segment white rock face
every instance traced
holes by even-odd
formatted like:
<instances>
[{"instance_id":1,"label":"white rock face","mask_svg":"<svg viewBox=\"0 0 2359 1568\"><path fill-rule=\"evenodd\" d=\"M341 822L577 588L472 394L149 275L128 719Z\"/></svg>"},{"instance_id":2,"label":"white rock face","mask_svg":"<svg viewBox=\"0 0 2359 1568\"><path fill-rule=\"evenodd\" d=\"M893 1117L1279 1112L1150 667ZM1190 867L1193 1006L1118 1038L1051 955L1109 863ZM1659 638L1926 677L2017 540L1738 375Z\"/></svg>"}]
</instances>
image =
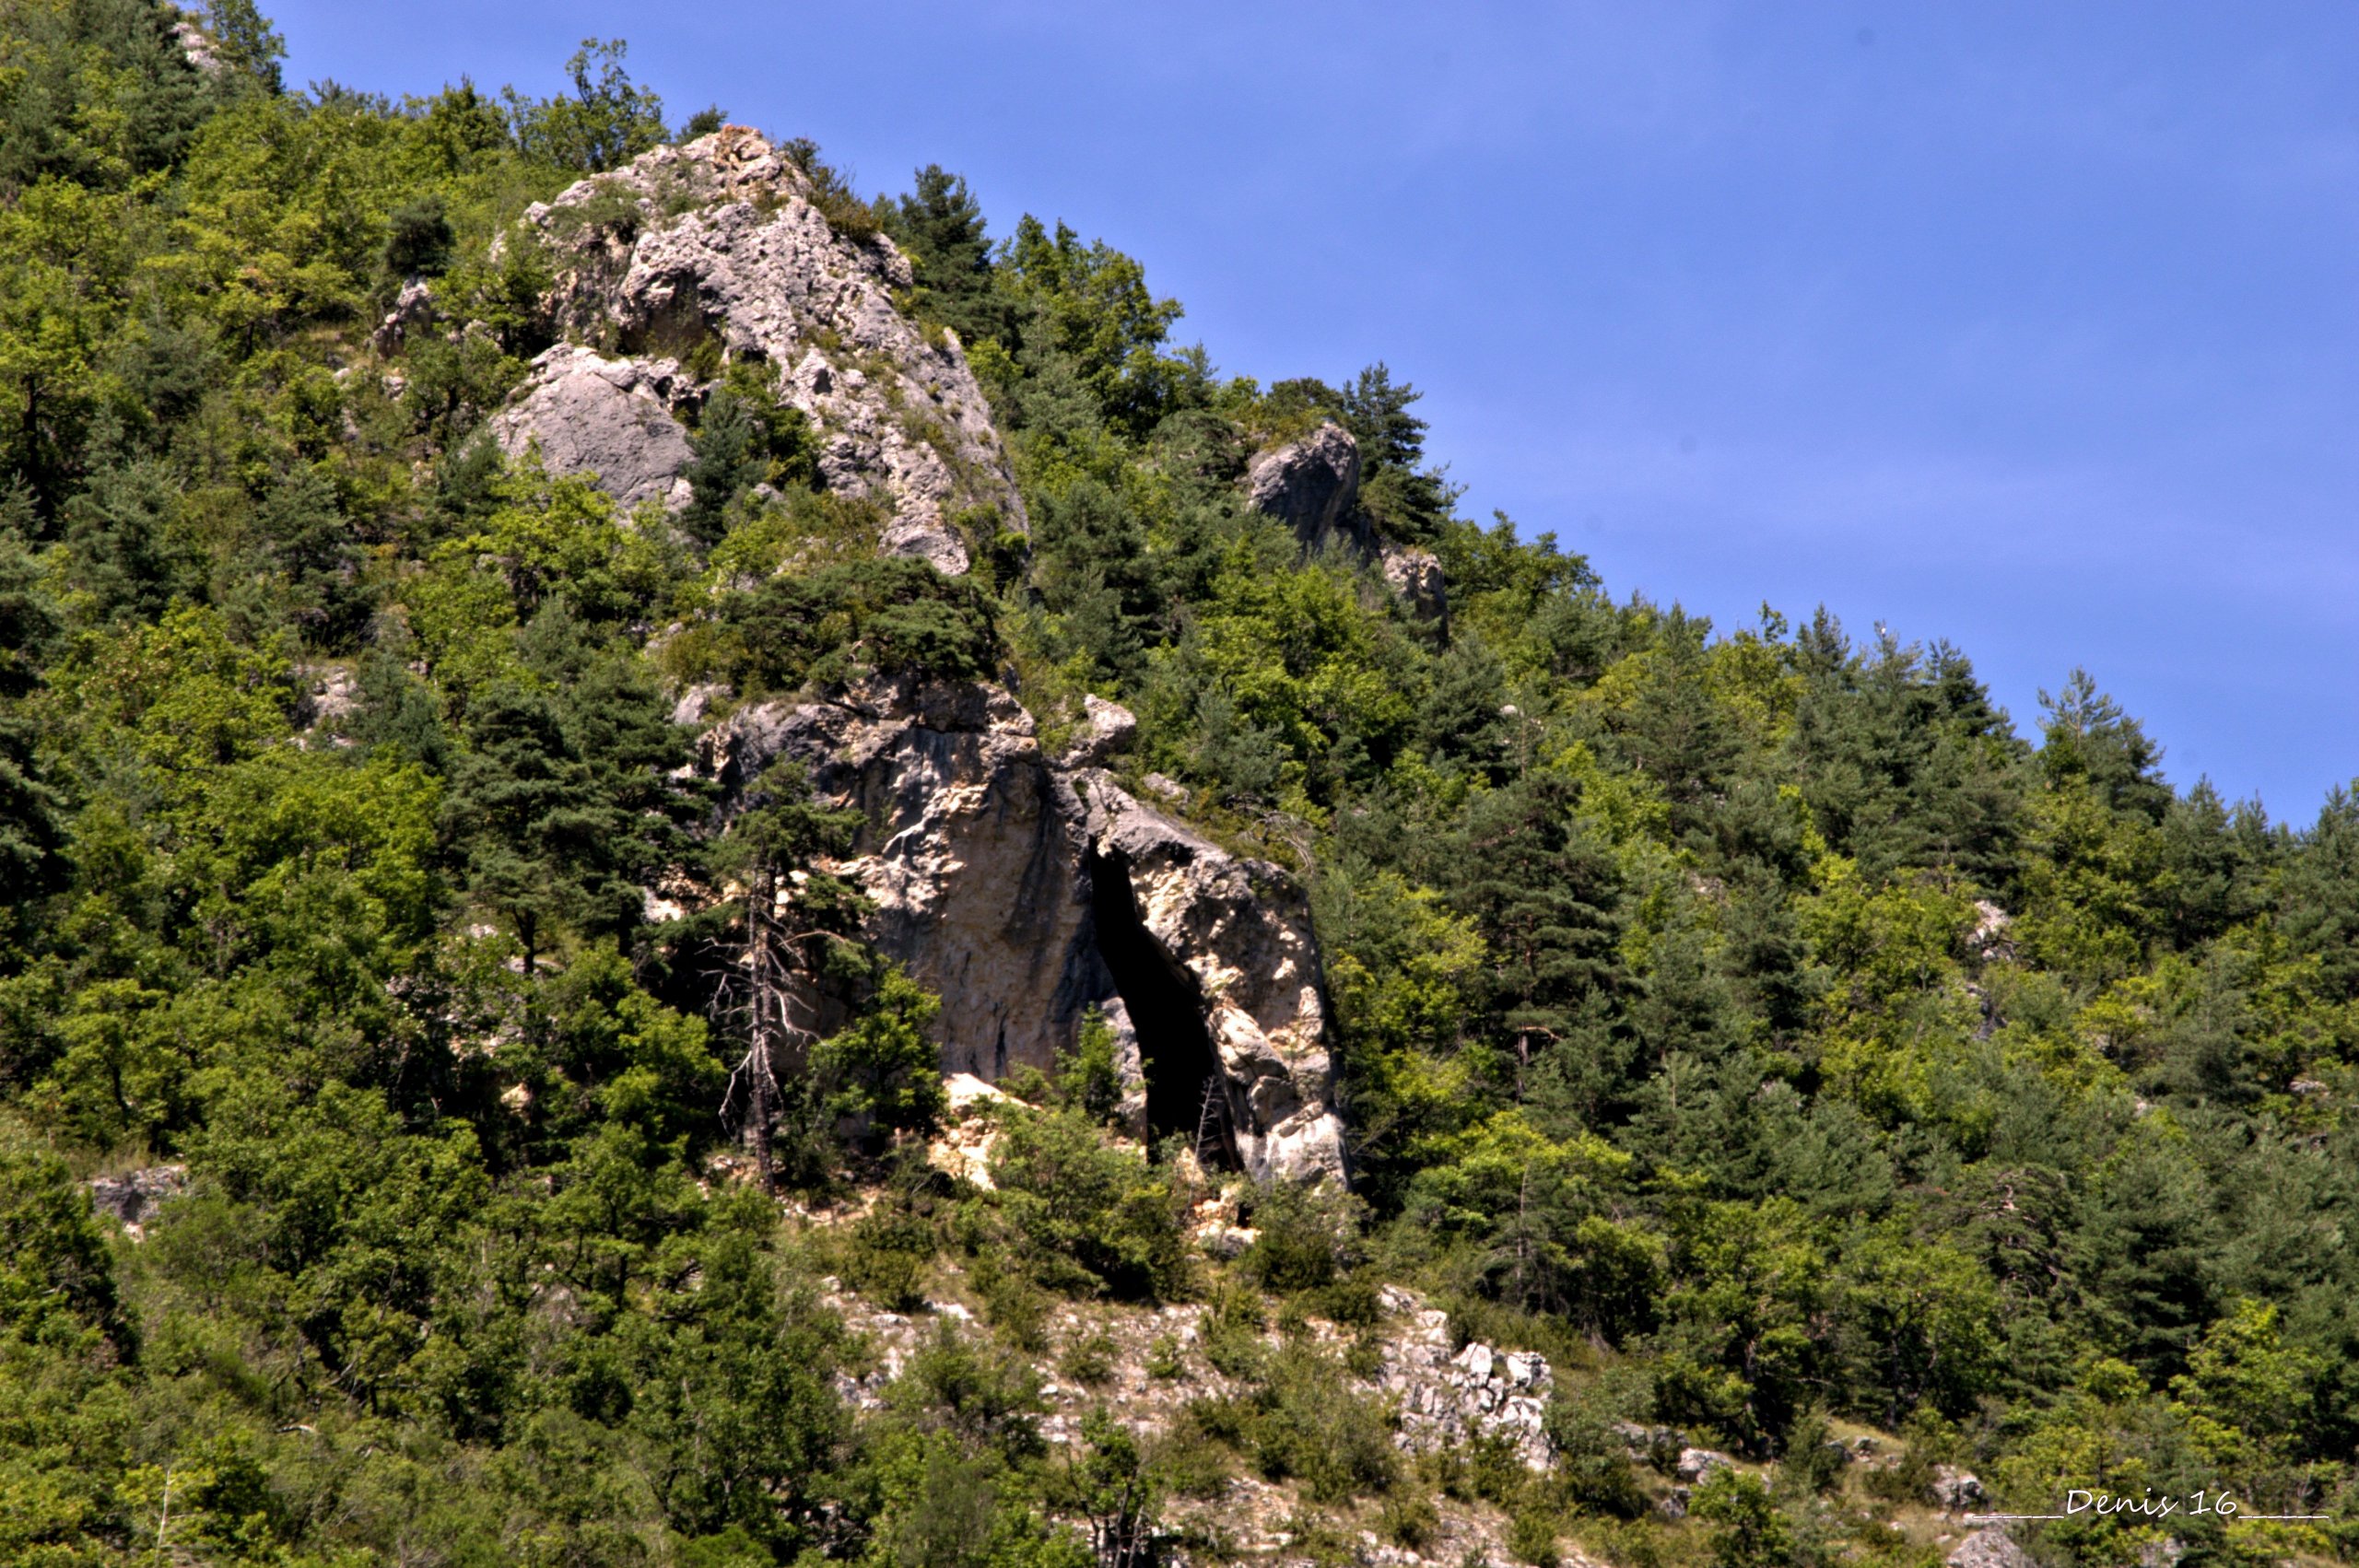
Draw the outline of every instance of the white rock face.
<instances>
[{"instance_id":1,"label":"white rock face","mask_svg":"<svg viewBox=\"0 0 2359 1568\"><path fill-rule=\"evenodd\" d=\"M1357 506L1363 462L1354 436L1332 421L1303 439L1271 449L1252 460L1246 476L1248 504L1255 510L1288 525L1307 552L1319 550L1339 540L1349 551L1376 564L1387 583L1422 621L1444 621L1447 617L1446 584L1440 559L1430 551L1391 544L1379 538Z\"/></svg>"},{"instance_id":2,"label":"white rock face","mask_svg":"<svg viewBox=\"0 0 2359 1568\"><path fill-rule=\"evenodd\" d=\"M1183 1054L1141 1056L1142 1042L1202 1040L1196 1076L1161 1089L1185 1106L1191 1129L1204 1073L1218 1072L1238 1161L1258 1178L1344 1180L1343 1126L1334 1113L1321 966L1302 893L1275 867L1238 858L1142 804L1096 769L1065 770L1043 755L1031 717L997 685L874 681L802 705L763 704L743 710L702 738L699 767L732 792L781 754L804 762L816 790L868 818L851 856L835 867L875 902L868 938L944 1000L939 1024L944 1070L993 1082L1019 1064L1046 1069L1076 1036L1086 1009L1097 1005L1143 1073L1191 1071ZM1147 1000L1125 992L1108 956L1109 921L1134 919L1153 944L1145 957L1170 979Z\"/></svg>"},{"instance_id":3,"label":"white rock face","mask_svg":"<svg viewBox=\"0 0 2359 1568\"><path fill-rule=\"evenodd\" d=\"M561 343L535 359L530 378L510 405L488 423L493 439L510 458L521 458L536 447L543 463L555 474L589 474L626 510L651 499L675 508L688 500L687 482L679 476L694 456L686 429L673 415L674 402L690 390L675 361L605 357L587 348Z\"/></svg>"},{"instance_id":4,"label":"white rock face","mask_svg":"<svg viewBox=\"0 0 2359 1568\"><path fill-rule=\"evenodd\" d=\"M113 1217L135 1240L141 1238L144 1225L160 1205L184 1193L187 1188L187 1166L176 1164L146 1167L119 1176L93 1178L88 1184L95 1211Z\"/></svg>"},{"instance_id":5,"label":"white rock face","mask_svg":"<svg viewBox=\"0 0 2359 1568\"><path fill-rule=\"evenodd\" d=\"M1946 1512L1959 1512L1987 1501L1987 1493L1978 1478L1971 1472L1956 1467L1942 1465L1935 1468L1932 1490L1938 1504Z\"/></svg>"},{"instance_id":6,"label":"white rock face","mask_svg":"<svg viewBox=\"0 0 2359 1568\"><path fill-rule=\"evenodd\" d=\"M1682 1449L1677 1461L1675 1473L1679 1480L1690 1483L1700 1483L1715 1470L1731 1468L1732 1462L1727 1455L1716 1451L1696 1447Z\"/></svg>"},{"instance_id":7,"label":"white rock face","mask_svg":"<svg viewBox=\"0 0 2359 1568\"><path fill-rule=\"evenodd\" d=\"M1486 1344L1473 1341L1452 1356L1447 1313L1423 1307L1419 1297L1389 1286L1384 1293L1387 1308L1405 1316L1409 1326L1397 1337L1384 1340L1378 1386L1400 1402L1400 1445L1414 1453L1459 1447L1476 1435L1505 1436L1529 1469L1544 1473L1554 1456L1554 1445L1545 1433L1544 1417L1554 1375L1546 1358L1532 1352L1502 1352Z\"/></svg>"},{"instance_id":8,"label":"white rock face","mask_svg":"<svg viewBox=\"0 0 2359 1568\"><path fill-rule=\"evenodd\" d=\"M1083 730L1059 756L1058 766L1068 768L1100 766L1129 748L1139 729L1135 716L1123 707L1093 695L1085 696L1085 718Z\"/></svg>"},{"instance_id":9,"label":"white rock face","mask_svg":"<svg viewBox=\"0 0 2359 1568\"><path fill-rule=\"evenodd\" d=\"M1288 523L1306 548L1318 549L1351 519L1358 492L1362 462L1356 439L1344 428L1331 421L1303 439L1279 446L1254 459L1248 471L1249 501L1254 509Z\"/></svg>"},{"instance_id":10,"label":"white rock face","mask_svg":"<svg viewBox=\"0 0 2359 1568\"><path fill-rule=\"evenodd\" d=\"M1024 529L1025 512L985 400L954 336L924 333L893 307L891 292L912 284L909 262L882 236L855 240L838 234L810 200L806 177L757 133L734 125L683 146L656 148L620 170L581 181L524 217L559 268L546 307L569 339L628 357L686 357L710 342L725 358L769 366L780 396L807 415L822 444L819 469L829 488L882 501L893 513L884 536L889 551L926 558L948 573L965 571L969 558L956 520L977 508L982 530ZM544 416L528 422L552 445Z\"/></svg>"},{"instance_id":11,"label":"white rock face","mask_svg":"<svg viewBox=\"0 0 2359 1568\"><path fill-rule=\"evenodd\" d=\"M412 276L404 283L392 308L372 333L371 342L381 354L389 355L398 352L411 333L431 322L436 317L429 284L423 277Z\"/></svg>"},{"instance_id":12,"label":"white rock face","mask_svg":"<svg viewBox=\"0 0 2359 1568\"><path fill-rule=\"evenodd\" d=\"M1332 1067L1326 1047L1323 975L1306 903L1298 887L1276 866L1231 855L1130 796L1101 773L1076 778L1087 805L1090 845L1096 857L1126 869L1136 907L1148 934L1194 978L1227 1085L1238 1151L1247 1171L1295 1179L1344 1178L1342 1124L1332 1108Z\"/></svg>"}]
</instances>

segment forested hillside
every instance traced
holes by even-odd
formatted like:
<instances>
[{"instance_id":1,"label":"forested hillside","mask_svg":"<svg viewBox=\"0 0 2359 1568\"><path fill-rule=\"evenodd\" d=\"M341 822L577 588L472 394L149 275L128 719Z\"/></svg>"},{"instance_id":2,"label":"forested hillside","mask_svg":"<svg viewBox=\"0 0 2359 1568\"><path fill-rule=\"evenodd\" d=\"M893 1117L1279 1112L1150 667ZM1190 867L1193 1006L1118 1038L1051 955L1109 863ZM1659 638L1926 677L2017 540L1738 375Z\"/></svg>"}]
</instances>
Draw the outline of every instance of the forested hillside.
<instances>
[{"instance_id":1,"label":"forested hillside","mask_svg":"<svg viewBox=\"0 0 2359 1568\"><path fill-rule=\"evenodd\" d=\"M587 45L556 99L455 85L425 100L279 80L280 40L247 0L188 18L147 0L0 1L0 1562L30 1563L1145 1563L1252 1556L1180 1517L1252 1479L1300 1500L1277 1562L1420 1561L1440 1506L1490 1509L1522 1561L1801 1568L1846 1558L1929 1568L1954 1546L1935 1486L1963 1468L2011 1511L2054 1513L2069 1487L2217 1497L2309 1523L2072 1519L2017 1538L2048 1564L2350 1558L2359 1548L2359 799L2340 790L2298 825L2165 779L2160 744L2079 672L2025 717L2000 711L1959 649L1852 636L1824 611L1725 628L1603 584L1568 540L1460 514L1406 379L1384 366L1267 385L1221 374L1134 260L1060 223L986 218L940 167L895 197L858 196L807 140L778 143L829 242L861 257L997 429L947 442L890 392L868 441L898 466L865 489L790 369L710 337L585 347L675 356L679 486L630 505L490 428L569 331L587 265L691 213L576 182L722 128L717 109L674 123L615 45ZM942 1168L941 1002L871 937L861 812L790 763L734 779L698 744L734 714L897 683L905 694L1005 687L1052 755L1118 702L1138 726L1090 766L1306 896L1348 1181L1252 1183L1186 1135L1093 1007L1052 1071L1006 1071L980 1183ZM1526 1346L1555 1366L1541 1469L1498 1449L1406 1453L1370 1367L1395 1294L1446 1309L1452 1340ZM1158 1430L1047 1415L1039 1357L1086 1401L1117 1342L1056 1326L1132 1309L1202 1308L1202 1340L1159 1340L1138 1377L1217 1380ZM1267 454L1351 450L1357 488L1311 532L1259 497ZM848 1298L939 1327L887 1364L839 1307ZM886 386L889 369L849 351L813 385ZM929 544L887 549L922 491ZM1684 1446L1726 1453L1677 1492Z\"/></svg>"}]
</instances>

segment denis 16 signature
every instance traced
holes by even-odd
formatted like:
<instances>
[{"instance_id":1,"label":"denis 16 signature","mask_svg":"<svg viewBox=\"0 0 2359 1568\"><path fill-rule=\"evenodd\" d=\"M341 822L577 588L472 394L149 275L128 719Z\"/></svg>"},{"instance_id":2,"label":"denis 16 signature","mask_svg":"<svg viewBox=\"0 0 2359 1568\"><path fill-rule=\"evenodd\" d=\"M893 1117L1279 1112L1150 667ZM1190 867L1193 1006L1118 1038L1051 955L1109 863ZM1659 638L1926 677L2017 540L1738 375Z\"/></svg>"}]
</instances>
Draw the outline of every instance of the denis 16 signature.
<instances>
[{"instance_id":1,"label":"denis 16 signature","mask_svg":"<svg viewBox=\"0 0 2359 1568\"><path fill-rule=\"evenodd\" d=\"M1963 1516L1966 1523L1984 1523L2074 1519L2085 1516L2126 1515L2134 1520L2155 1520L2180 1515L2215 1516L2225 1522L2324 1522L2334 1516L2321 1514L2251 1514L2228 1490L2201 1490L2184 1496L2154 1495L2151 1488L2136 1497L2097 1490L2074 1488L2068 1491L2063 1512L2038 1514L1969 1513Z\"/></svg>"}]
</instances>

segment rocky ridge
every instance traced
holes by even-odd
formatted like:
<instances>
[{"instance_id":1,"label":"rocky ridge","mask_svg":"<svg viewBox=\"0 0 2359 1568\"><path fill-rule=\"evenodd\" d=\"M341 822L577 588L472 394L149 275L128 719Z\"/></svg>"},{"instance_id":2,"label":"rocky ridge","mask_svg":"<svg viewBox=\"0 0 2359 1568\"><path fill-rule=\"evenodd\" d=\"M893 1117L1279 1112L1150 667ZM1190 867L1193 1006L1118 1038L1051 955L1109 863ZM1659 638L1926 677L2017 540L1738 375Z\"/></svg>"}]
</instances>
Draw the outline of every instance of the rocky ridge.
<instances>
[{"instance_id":1,"label":"rocky ridge","mask_svg":"<svg viewBox=\"0 0 2359 1568\"><path fill-rule=\"evenodd\" d=\"M985 399L953 333L926 332L899 313L893 296L913 285L909 263L886 237L839 234L815 204L812 182L788 156L749 128L733 126L683 146L658 147L616 171L583 181L525 213L522 229L550 256L557 276L542 305L569 341L543 356L493 427L504 451L516 456L536 442L553 472L592 472L624 504L685 498L672 486L688 461L686 439L664 435L651 419L700 399L704 382L665 389L687 364L752 363L766 367L778 397L804 415L819 439L819 475L831 490L874 499L890 510L882 539L887 552L923 558L956 575L970 564L965 531L1024 530L1026 514Z\"/></svg>"}]
</instances>

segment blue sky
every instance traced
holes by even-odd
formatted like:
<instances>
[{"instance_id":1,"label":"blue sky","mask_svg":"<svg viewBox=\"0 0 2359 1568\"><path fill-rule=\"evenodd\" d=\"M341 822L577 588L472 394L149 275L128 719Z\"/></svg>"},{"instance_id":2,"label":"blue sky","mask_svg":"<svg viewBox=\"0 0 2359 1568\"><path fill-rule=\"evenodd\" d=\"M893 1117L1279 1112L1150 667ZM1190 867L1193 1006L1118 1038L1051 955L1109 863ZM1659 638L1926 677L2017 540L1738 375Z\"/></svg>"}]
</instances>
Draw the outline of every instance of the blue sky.
<instances>
[{"instance_id":1,"label":"blue sky","mask_svg":"<svg viewBox=\"0 0 2359 1568\"><path fill-rule=\"evenodd\" d=\"M2359 10L2347 0L1889 3L1245 6L452 4L450 0L264 0L290 42L289 78L422 93L461 75L546 94L583 35L628 38L632 69L682 115L710 101L778 135L809 135L866 190L900 188L928 160L966 173L1000 233L1028 210L1134 253L1226 372L1341 378L1379 357L1424 390L1432 442L1479 517L1496 508L1589 555L1610 584L1746 626L1765 600L1799 620L1823 601L1856 632L1959 643L2027 731L2039 691L2084 663L2166 746L2165 770L2306 823L2326 790L2359 772Z\"/></svg>"}]
</instances>

